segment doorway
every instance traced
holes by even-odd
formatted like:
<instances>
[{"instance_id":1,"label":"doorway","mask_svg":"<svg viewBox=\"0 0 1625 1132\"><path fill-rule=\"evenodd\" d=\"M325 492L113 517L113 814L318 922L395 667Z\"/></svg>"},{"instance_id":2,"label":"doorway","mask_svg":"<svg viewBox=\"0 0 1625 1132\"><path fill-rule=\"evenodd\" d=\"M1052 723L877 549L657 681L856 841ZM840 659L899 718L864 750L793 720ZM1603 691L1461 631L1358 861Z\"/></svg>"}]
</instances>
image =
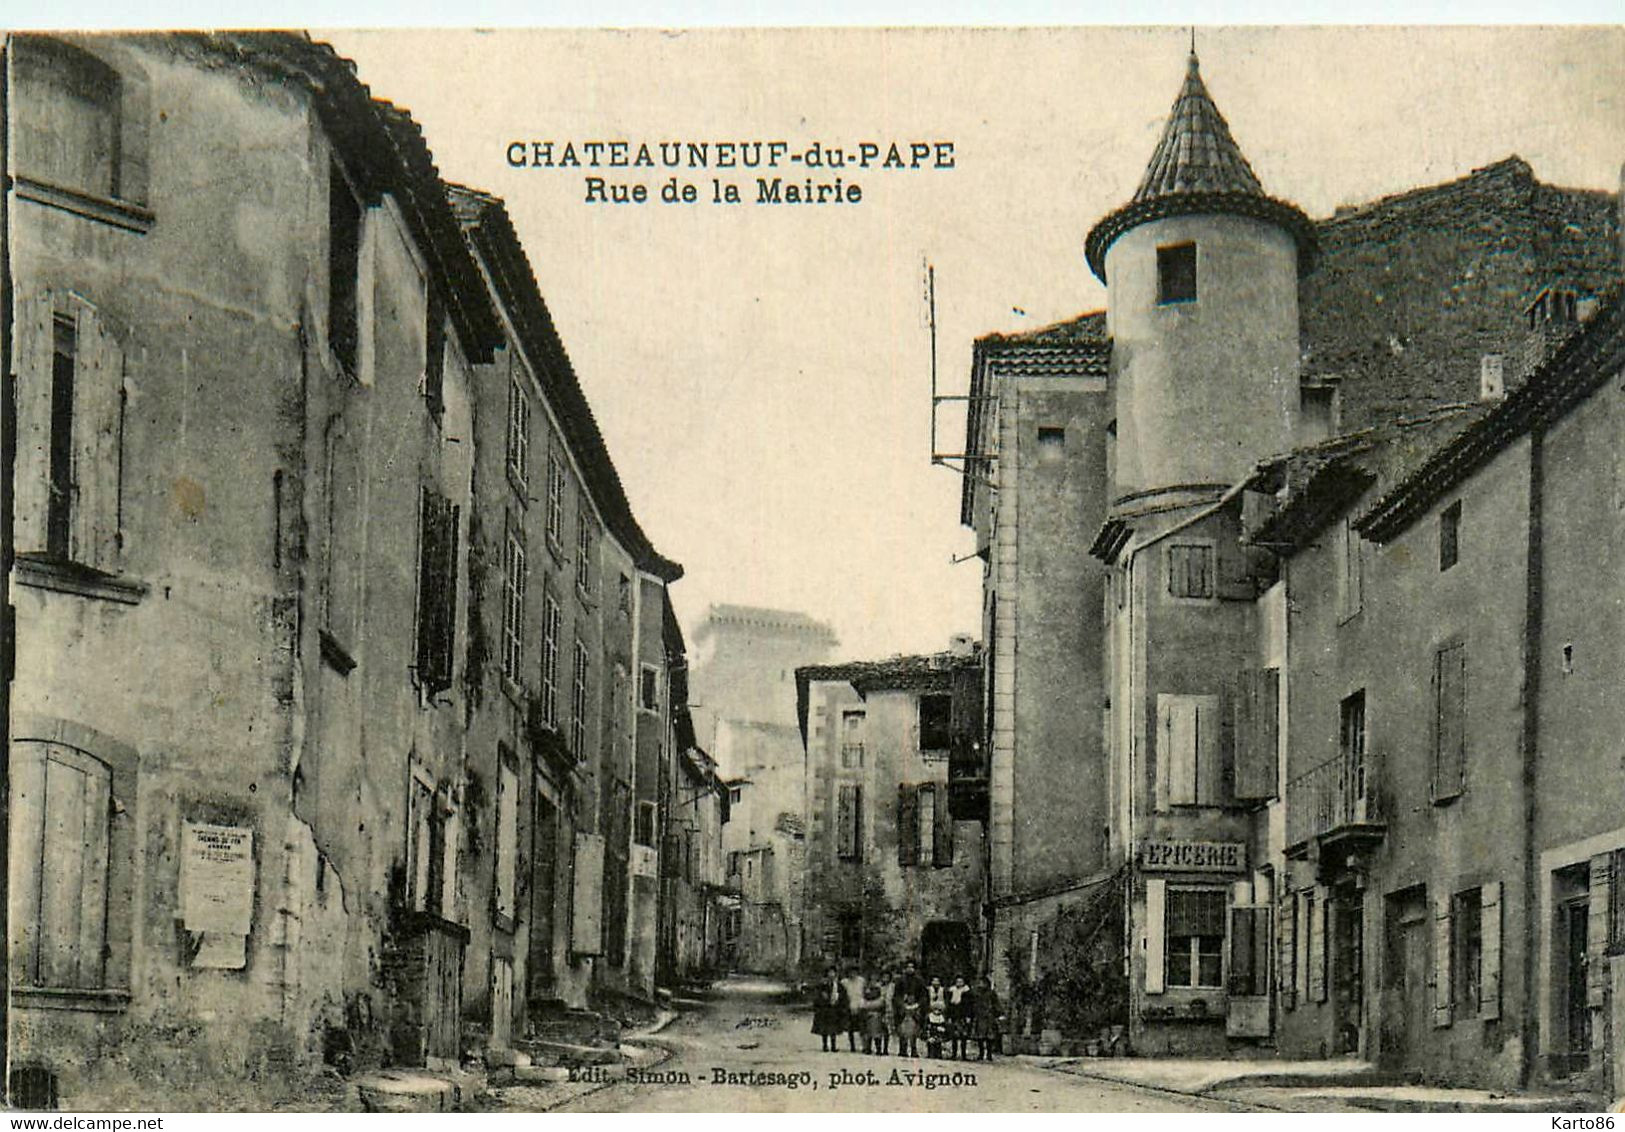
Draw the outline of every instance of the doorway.
<instances>
[{"instance_id":1,"label":"doorway","mask_svg":"<svg viewBox=\"0 0 1625 1132\"><path fill-rule=\"evenodd\" d=\"M1363 933L1363 900L1359 892L1351 885L1333 890L1329 904L1332 936L1330 969L1334 1026L1332 1049L1339 1054L1359 1053L1362 1043L1364 1020L1363 982L1364 968Z\"/></svg>"},{"instance_id":2,"label":"doorway","mask_svg":"<svg viewBox=\"0 0 1625 1132\"><path fill-rule=\"evenodd\" d=\"M1428 983L1429 951L1427 899L1425 886L1415 886L1386 897L1384 962L1381 998L1381 1030L1379 1059L1386 1068L1409 1067L1421 1061L1429 1033L1427 1010L1432 999Z\"/></svg>"},{"instance_id":3,"label":"doorway","mask_svg":"<svg viewBox=\"0 0 1625 1132\"><path fill-rule=\"evenodd\" d=\"M558 808L542 794L542 782L538 777L533 792L532 837L528 960L526 967L526 1000L528 1005L552 997L555 983L554 948L556 913L558 838Z\"/></svg>"},{"instance_id":4,"label":"doorway","mask_svg":"<svg viewBox=\"0 0 1625 1132\"><path fill-rule=\"evenodd\" d=\"M920 951L920 968L924 977L941 976L945 985L951 983L955 976L963 974L969 980L974 981L978 971L970 926L962 921L930 921L922 929Z\"/></svg>"}]
</instances>

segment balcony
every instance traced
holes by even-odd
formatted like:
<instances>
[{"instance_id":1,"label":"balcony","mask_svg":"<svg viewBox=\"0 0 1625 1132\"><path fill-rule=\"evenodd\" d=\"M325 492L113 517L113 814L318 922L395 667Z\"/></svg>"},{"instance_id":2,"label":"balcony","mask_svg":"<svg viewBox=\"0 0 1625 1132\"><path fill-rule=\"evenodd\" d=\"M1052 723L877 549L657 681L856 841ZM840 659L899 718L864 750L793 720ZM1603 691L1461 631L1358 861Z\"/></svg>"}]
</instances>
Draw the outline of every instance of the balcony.
<instances>
[{"instance_id":1,"label":"balcony","mask_svg":"<svg viewBox=\"0 0 1625 1132\"><path fill-rule=\"evenodd\" d=\"M1301 858L1318 857L1321 861L1341 863L1375 848L1387 834L1386 812L1373 785L1378 779L1376 759L1369 753L1357 760L1342 754L1289 781L1286 790L1287 857Z\"/></svg>"}]
</instances>

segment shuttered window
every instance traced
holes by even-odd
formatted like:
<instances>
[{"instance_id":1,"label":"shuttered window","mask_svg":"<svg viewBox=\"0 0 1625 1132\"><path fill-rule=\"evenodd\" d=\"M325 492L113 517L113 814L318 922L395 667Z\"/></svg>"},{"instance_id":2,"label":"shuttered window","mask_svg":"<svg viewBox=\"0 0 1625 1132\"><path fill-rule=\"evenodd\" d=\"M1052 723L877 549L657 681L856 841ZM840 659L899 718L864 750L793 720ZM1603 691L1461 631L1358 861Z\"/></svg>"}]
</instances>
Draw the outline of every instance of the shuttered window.
<instances>
[{"instance_id":1,"label":"shuttered window","mask_svg":"<svg viewBox=\"0 0 1625 1132\"><path fill-rule=\"evenodd\" d=\"M446 346L445 323L446 314L438 290L431 285L427 302L425 345L425 371L424 394L427 407L431 414L438 418L444 410L444 375Z\"/></svg>"},{"instance_id":2,"label":"shuttered window","mask_svg":"<svg viewBox=\"0 0 1625 1132\"><path fill-rule=\"evenodd\" d=\"M547 512L546 527L547 536L555 546L562 542L564 499L566 484L565 468L561 459L556 455L550 454L548 460Z\"/></svg>"},{"instance_id":3,"label":"shuttered window","mask_svg":"<svg viewBox=\"0 0 1625 1132\"><path fill-rule=\"evenodd\" d=\"M1298 989L1297 945L1297 933L1299 897L1297 893L1284 894L1277 919L1278 931L1278 982L1283 1008L1292 1009L1296 1008Z\"/></svg>"},{"instance_id":4,"label":"shuttered window","mask_svg":"<svg viewBox=\"0 0 1625 1132\"><path fill-rule=\"evenodd\" d=\"M419 560L419 598L417 636L417 668L419 681L430 695L451 687L455 630L459 507L424 487L421 491Z\"/></svg>"},{"instance_id":5,"label":"shuttered window","mask_svg":"<svg viewBox=\"0 0 1625 1132\"><path fill-rule=\"evenodd\" d=\"M362 223L362 208L339 166L334 162L329 168L329 272L328 340L333 355L348 374L356 376L359 332L358 315L358 284Z\"/></svg>"},{"instance_id":6,"label":"shuttered window","mask_svg":"<svg viewBox=\"0 0 1625 1132\"><path fill-rule=\"evenodd\" d=\"M898 790L898 860L900 865L911 866L919 863L920 834L918 792L912 785L900 784Z\"/></svg>"},{"instance_id":7,"label":"shuttered window","mask_svg":"<svg viewBox=\"0 0 1625 1132\"><path fill-rule=\"evenodd\" d=\"M1159 810L1178 805L1217 805L1223 802L1223 769L1221 760L1219 700L1217 696L1158 695L1159 725L1156 780Z\"/></svg>"},{"instance_id":8,"label":"shuttered window","mask_svg":"<svg viewBox=\"0 0 1625 1132\"><path fill-rule=\"evenodd\" d=\"M510 379L508 417L507 450L507 467L521 488L528 484L529 472L530 424L531 411L529 399L516 369Z\"/></svg>"},{"instance_id":9,"label":"shuttered window","mask_svg":"<svg viewBox=\"0 0 1625 1132\"><path fill-rule=\"evenodd\" d=\"M861 786L846 784L838 787L836 820L837 832L837 856L845 860L858 860L861 856Z\"/></svg>"},{"instance_id":10,"label":"shuttered window","mask_svg":"<svg viewBox=\"0 0 1625 1132\"><path fill-rule=\"evenodd\" d=\"M1479 1017L1487 1020L1499 1018L1501 1013L1502 925L1502 896L1500 882L1490 882L1480 888L1480 903L1478 911L1480 926L1480 978L1478 1002Z\"/></svg>"},{"instance_id":11,"label":"shuttered window","mask_svg":"<svg viewBox=\"0 0 1625 1132\"><path fill-rule=\"evenodd\" d=\"M1453 1019L1452 993L1454 988L1453 959L1452 903L1449 895L1435 897L1432 940L1434 961L1433 983L1434 987L1434 1026L1441 1028L1450 1026Z\"/></svg>"},{"instance_id":12,"label":"shuttered window","mask_svg":"<svg viewBox=\"0 0 1625 1132\"><path fill-rule=\"evenodd\" d=\"M1475 888L1454 894L1451 919L1452 977L1451 1005L1455 1017L1469 1018L1477 1015L1482 982L1483 939L1481 909L1481 889Z\"/></svg>"},{"instance_id":13,"label":"shuttered window","mask_svg":"<svg viewBox=\"0 0 1625 1132\"><path fill-rule=\"evenodd\" d=\"M1231 909L1229 993L1238 996L1264 996L1269 994L1269 951L1271 939L1271 909L1266 906L1242 906Z\"/></svg>"},{"instance_id":14,"label":"shuttered window","mask_svg":"<svg viewBox=\"0 0 1625 1132\"><path fill-rule=\"evenodd\" d=\"M1178 598L1205 599L1214 597L1214 550L1210 544L1187 544L1173 543L1168 547L1167 558L1168 592L1170 596Z\"/></svg>"},{"instance_id":15,"label":"shuttered window","mask_svg":"<svg viewBox=\"0 0 1625 1132\"><path fill-rule=\"evenodd\" d=\"M1306 997L1313 1002L1324 1003L1327 999L1328 982L1326 967L1327 931L1327 903L1325 891L1317 887L1316 891L1305 893L1308 934L1306 945L1306 970L1307 980Z\"/></svg>"},{"instance_id":16,"label":"shuttered window","mask_svg":"<svg viewBox=\"0 0 1625 1132\"><path fill-rule=\"evenodd\" d=\"M576 579L578 585L584 593L591 594L593 590L594 523L586 494L582 493L578 498L578 515L579 521L577 546Z\"/></svg>"},{"instance_id":17,"label":"shuttered window","mask_svg":"<svg viewBox=\"0 0 1625 1132\"><path fill-rule=\"evenodd\" d=\"M935 804L935 788L929 785L917 787L917 834L918 840L917 863L923 866L931 866L934 862L935 835L937 814Z\"/></svg>"},{"instance_id":18,"label":"shuttered window","mask_svg":"<svg viewBox=\"0 0 1625 1132\"><path fill-rule=\"evenodd\" d=\"M1464 644L1457 642L1439 648L1435 654L1433 685L1435 703L1434 752L1432 786L1432 799L1439 803L1459 796L1464 788L1466 743L1465 727L1467 699Z\"/></svg>"},{"instance_id":19,"label":"shuttered window","mask_svg":"<svg viewBox=\"0 0 1625 1132\"><path fill-rule=\"evenodd\" d=\"M1278 754L1279 672L1277 668L1243 669L1238 680L1236 703L1234 796L1239 799L1256 800L1276 797L1278 790Z\"/></svg>"},{"instance_id":20,"label":"shuttered window","mask_svg":"<svg viewBox=\"0 0 1625 1132\"><path fill-rule=\"evenodd\" d=\"M14 983L26 986L62 988L101 988L106 986L107 924L112 773L104 763L82 752L55 743L15 742L11 756L11 958Z\"/></svg>"},{"instance_id":21,"label":"shuttered window","mask_svg":"<svg viewBox=\"0 0 1625 1132\"><path fill-rule=\"evenodd\" d=\"M497 786L495 882L493 888L494 913L510 921L514 920L516 904L515 895L517 851L518 776L516 770L504 760L499 770Z\"/></svg>"},{"instance_id":22,"label":"shuttered window","mask_svg":"<svg viewBox=\"0 0 1625 1132\"><path fill-rule=\"evenodd\" d=\"M122 548L121 515L122 436L125 404L123 352L95 309L77 297L46 292L17 302L15 349L17 376L17 442L15 502L16 552L43 555L109 573L117 571Z\"/></svg>"}]
</instances>

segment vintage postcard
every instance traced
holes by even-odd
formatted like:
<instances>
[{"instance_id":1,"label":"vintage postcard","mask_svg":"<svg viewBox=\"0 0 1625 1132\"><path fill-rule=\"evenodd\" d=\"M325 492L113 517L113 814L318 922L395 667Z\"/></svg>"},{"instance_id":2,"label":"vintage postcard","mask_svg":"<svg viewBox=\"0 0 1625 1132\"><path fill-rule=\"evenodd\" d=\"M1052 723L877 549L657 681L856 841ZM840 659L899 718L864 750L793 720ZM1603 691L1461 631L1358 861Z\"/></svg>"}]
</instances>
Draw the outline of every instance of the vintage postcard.
<instances>
[{"instance_id":1,"label":"vintage postcard","mask_svg":"<svg viewBox=\"0 0 1625 1132\"><path fill-rule=\"evenodd\" d=\"M1613 1112L1625 1096L1625 520L1625 28L1077 28L24 32L4 37L0 334L7 811L6 1087L12 1108L86 1113L291 1112Z\"/></svg>"}]
</instances>

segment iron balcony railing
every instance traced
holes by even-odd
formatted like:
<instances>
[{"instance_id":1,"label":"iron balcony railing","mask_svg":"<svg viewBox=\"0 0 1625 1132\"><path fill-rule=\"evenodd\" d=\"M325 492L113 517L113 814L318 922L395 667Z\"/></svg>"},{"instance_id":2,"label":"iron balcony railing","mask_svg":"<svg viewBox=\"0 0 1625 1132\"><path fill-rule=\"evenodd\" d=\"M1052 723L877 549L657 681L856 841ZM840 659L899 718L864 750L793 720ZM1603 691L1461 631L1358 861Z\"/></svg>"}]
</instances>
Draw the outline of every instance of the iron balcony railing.
<instances>
[{"instance_id":1,"label":"iron balcony railing","mask_svg":"<svg viewBox=\"0 0 1625 1132\"><path fill-rule=\"evenodd\" d=\"M1376 764L1370 752L1359 758L1341 754L1288 781L1286 792L1287 845L1295 846L1345 827L1380 826L1386 818L1374 787Z\"/></svg>"}]
</instances>

